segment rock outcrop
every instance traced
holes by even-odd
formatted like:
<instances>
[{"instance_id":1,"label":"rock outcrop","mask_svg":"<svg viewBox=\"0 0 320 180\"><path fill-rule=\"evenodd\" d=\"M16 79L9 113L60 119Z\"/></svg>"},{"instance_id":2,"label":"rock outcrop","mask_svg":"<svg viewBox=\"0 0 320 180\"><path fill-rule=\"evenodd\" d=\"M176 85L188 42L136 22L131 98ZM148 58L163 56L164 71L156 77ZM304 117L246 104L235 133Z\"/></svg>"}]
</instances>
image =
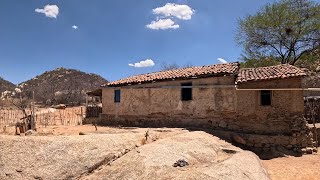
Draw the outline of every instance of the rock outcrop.
<instances>
[{"instance_id":1,"label":"rock outcrop","mask_svg":"<svg viewBox=\"0 0 320 180\"><path fill-rule=\"evenodd\" d=\"M231 179L261 179L259 180L269 179L268 174L260 162L260 159L254 154L248 151L244 151L212 135L202 132L191 132L160 140L143 146L131 151L109 165L104 166L90 175L82 178L85 179ZM182 159L189 164L183 167L173 167L174 163Z\"/></svg>"}]
</instances>

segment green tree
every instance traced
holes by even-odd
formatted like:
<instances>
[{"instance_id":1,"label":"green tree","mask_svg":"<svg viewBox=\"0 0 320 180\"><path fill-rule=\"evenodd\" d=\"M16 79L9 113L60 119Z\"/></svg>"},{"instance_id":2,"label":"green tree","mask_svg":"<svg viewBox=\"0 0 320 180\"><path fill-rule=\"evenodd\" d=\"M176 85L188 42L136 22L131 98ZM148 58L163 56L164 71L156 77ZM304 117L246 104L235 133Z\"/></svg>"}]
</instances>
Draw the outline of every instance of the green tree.
<instances>
[{"instance_id":1,"label":"green tree","mask_svg":"<svg viewBox=\"0 0 320 180\"><path fill-rule=\"evenodd\" d=\"M309 0L282 0L272 4L268 4L255 14L251 15L239 20L239 26L236 38L237 43L243 46L245 51L245 55L247 59L265 59L262 57L276 57L283 64L288 63L293 65L303 56L306 54L312 54L320 44L320 6L319 4Z\"/></svg>"},{"instance_id":2,"label":"green tree","mask_svg":"<svg viewBox=\"0 0 320 180\"><path fill-rule=\"evenodd\" d=\"M243 61L241 62L240 63L240 67L243 68L253 68L269 66L279 65L280 63L278 59L272 57L268 57L256 59L250 59L244 56L242 57Z\"/></svg>"},{"instance_id":3,"label":"green tree","mask_svg":"<svg viewBox=\"0 0 320 180\"><path fill-rule=\"evenodd\" d=\"M307 68L308 69L314 72L320 72L320 48L319 46L316 50L311 53L304 54L295 65L299 67Z\"/></svg>"}]
</instances>

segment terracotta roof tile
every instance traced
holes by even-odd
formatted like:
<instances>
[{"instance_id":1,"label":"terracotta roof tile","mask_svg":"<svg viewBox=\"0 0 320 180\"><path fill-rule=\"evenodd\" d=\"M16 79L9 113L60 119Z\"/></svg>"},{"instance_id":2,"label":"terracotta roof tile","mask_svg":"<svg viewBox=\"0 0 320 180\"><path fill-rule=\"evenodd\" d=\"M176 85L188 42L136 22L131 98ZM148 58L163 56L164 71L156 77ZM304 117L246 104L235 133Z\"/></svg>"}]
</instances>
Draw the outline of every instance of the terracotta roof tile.
<instances>
[{"instance_id":1,"label":"terracotta roof tile","mask_svg":"<svg viewBox=\"0 0 320 180\"><path fill-rule=\"evenodd\" d=\"M132 84L149 83L155 81L160 81L176 79L188 79L196 77L198 78L211 76L215 76L234 75L238 73L239 67L239 63L238 62L234 63L220 64L215 65L203 66L184 68L172 70L164 71L133 76L123 79L108 83L102 86L120 86Z\"/></svg>"},{"instance_id":2,"label":"terracotta roof tile","mask_svg":"<svg viewBox=\"0 0 320 180\"><path fill-rule=\"evenodd\" d=\"M240 69L236 82L238 84L250 81L266 80L275 79L286 78L293 77L306 76L306 74L304 70L300 68L287 64L283 64L281 65L265 67L253 68Z\"/></svg>"}]
</instances>

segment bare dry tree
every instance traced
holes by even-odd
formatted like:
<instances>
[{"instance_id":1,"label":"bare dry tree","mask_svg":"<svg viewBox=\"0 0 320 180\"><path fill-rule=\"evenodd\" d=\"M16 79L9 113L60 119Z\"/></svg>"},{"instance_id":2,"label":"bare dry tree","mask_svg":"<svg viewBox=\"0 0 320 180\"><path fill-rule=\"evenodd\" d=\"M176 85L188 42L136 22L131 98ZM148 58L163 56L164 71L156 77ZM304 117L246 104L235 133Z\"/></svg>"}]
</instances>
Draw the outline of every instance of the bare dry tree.
<instances>
[{"instance_id":1,"label":"bare dry tree","mask_svg":"<svg viewBox=\"0 0 320 180\"><path fill-rule=\"evenodd\" d=\"M2 93L1 98L2 100L6 100L8 102L12 105L19 110L21 110L24 116L24 117L20 119L21 120L16 123L16 134L18 134L17 131L18 127L20 130L26 131L24 130L29 129L36 130L36 127L34 115L34 110L32 107L31 102L29 98L27 98L27 95L18 88L17 89L16 87L15 92L9 91L4 91L6 92ZM30 109L31 114L29 116L26 111L27 108L31 108Z\"/></svg>"},{"instance_id":2,"label":"bare dry tree","mask_svg":"<svg viewBox=\"0 0 320 180\"><path fill-rule=\"evenodd\" d=\"M189 68L194 66L190 63L188 63L182 66L180 66L176 63L175 62L171 63L168 63L170 64L164 62L164 63L161 64L161 70L165 70L163 71L169 70L173 70L181 68Z\"/></svg>"}]
</instances>

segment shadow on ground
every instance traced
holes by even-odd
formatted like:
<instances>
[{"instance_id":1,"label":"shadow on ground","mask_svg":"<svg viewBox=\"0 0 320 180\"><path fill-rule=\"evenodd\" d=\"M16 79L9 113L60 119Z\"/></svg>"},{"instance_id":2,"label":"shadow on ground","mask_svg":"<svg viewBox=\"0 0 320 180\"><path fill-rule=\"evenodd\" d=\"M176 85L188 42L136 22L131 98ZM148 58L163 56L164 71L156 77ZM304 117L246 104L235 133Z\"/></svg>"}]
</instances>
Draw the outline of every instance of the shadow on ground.
<instances>
[{"instance_id":1,"label":"shadow on ground","mask_svg":"<svg viewBox=\"0 0 320 180\"><path fill-rule=\"evenodd\" d=\"M260 159L267 160L280 157L285 157L290 156L301 157L302 155L302 153L296 152L292 150L289 150L283 147L272 147L270 151L265 151L261 148L257 148L244 145L236 142L232 139L231 134L236 132L234 132L221 130L217 130L200 128L186 128L187 130L192 131L203 131L214 136L219 137L219 138L228 142L235 146L236 146L244 150L252 151L253 152L258 155Z\"/></svg>"}]
</instances>

